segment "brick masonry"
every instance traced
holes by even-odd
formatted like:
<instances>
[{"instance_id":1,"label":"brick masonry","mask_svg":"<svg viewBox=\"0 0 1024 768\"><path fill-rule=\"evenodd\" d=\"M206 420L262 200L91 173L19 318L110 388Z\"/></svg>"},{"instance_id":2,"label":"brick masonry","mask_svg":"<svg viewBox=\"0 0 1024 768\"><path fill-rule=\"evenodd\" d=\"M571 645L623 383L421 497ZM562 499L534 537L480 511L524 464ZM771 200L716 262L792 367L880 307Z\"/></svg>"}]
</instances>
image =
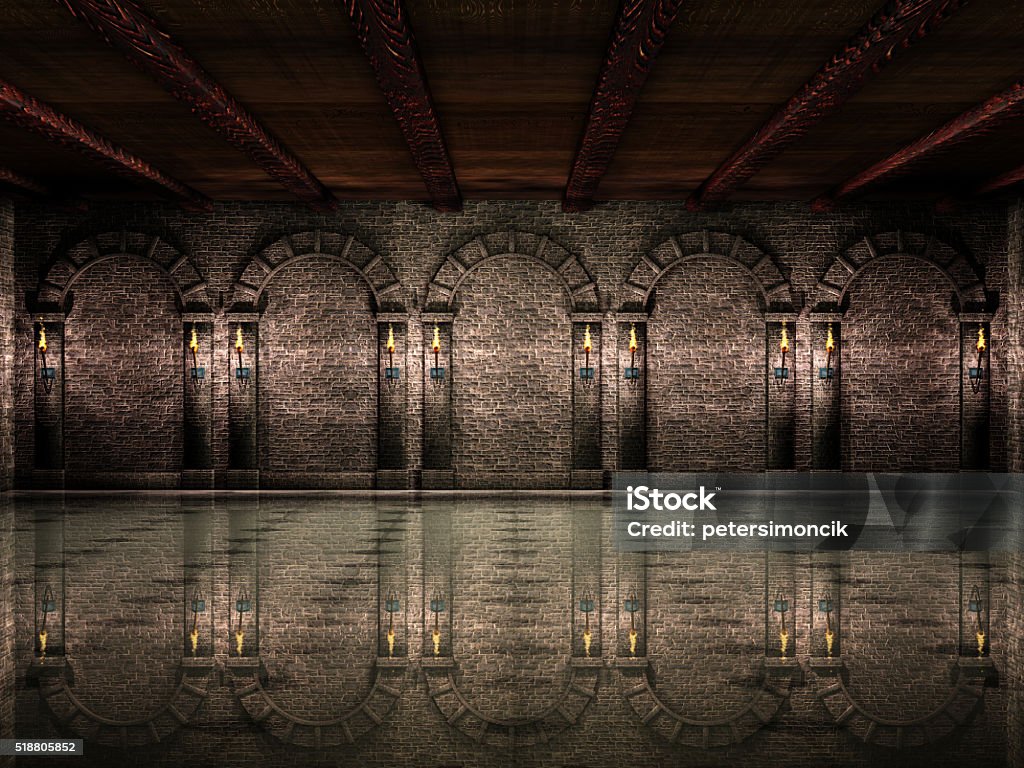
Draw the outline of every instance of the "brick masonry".
<instances>
[{"instance_id":1,"label":"brick masonry","mask_svg":"<svg viewBox=\"0 0 1024 768\"><path fill-rule=\"evenodd\" d=\"M15 329L15 313L16 309L14 265L14 206L9 200L0 199L0 492L11 489L14 477L14 432L13 405Z\"/></svg>"}]
</instances>

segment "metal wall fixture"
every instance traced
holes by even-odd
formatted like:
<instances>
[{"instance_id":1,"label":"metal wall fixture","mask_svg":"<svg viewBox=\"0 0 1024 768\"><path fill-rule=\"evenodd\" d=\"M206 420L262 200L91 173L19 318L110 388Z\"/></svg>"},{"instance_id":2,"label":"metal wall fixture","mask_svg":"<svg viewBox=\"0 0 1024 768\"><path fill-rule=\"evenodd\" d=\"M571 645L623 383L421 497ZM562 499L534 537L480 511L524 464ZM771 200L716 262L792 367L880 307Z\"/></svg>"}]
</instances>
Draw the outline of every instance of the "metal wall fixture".
<instances>
[{"instance_id":1,"label":"metal wall fixture","mask_svg":"<svg viewBox=\"0 0 1024 768\"><path fill-rule=\"evenodd\" d=\"M975 641L976 639L977 653L979 658L984 656L986 651L986 634L984 630L984 624L983 617L984 607L978 587L974 586L971 591L967 610L975 616L976 624Z\"/></svg>"},{"instance_id":2,"label":"metal wall fixture","mask_svg":"<svg viewBox=\"0 0 1024 768\"><path fill-rule=\"evenodd\" d=\"M37 326L37 347L40 359L40 364L39 373L44 392L47 394L51 393L56 379L56 368L48 365L47 358L47 351L48 347L45 324L40 321Z\"/></svg>"},{"instance_id":3,"label":"metal wall fixture","mask_svg":"<svg viewBox=\"0 0 1024 768\"><path fill-rule=\"evenodd\" d=\"M440 616L446 609L446 601L441 593L437 593L430 599L429 608L434 616L434 624L431 635L433 650L433 655L436 657L441 655L441 646L442 638L439 620Z\"/></svg>"},{"instance_id":4,"label":"metal wall fixture","mask_svg":"<svg viewBox=\"0 0 1024 768\"><path fill-rule=\"evenodd\" d=\"M630 655L635 657L638 645L638 634L636 626L636 615L640 608L640 604L635 589L629 595L624 602L624 609L630 616L629 647Z\"/></svg>"},{"instance_id":5,"label":"metal wall fixture","mask_svg":"<svg viewBox=\"0 0 1024 768\"><path fill-rule=\"evenodd\" d=\"M825 635L827 657L832 658L835 638L833 620L832 615L834 611L834 605L831 593L826 592L824 596L818 600L818 610L825 615L826 622Z\"/></svg>"},{"instance_id":6,"label":"metal wall fixture","mask_svg":"<svg viewBox=\"0 0 1024 768\"><path fill-rule=\"evenodd\" d=\"M592 634L590 630L589 617L591 613L595 611L595 600L591 591L587 588L584 592L579 602L579 607L585 618L585 623L582 637L584 648L585 656L589 658L591 656Z\"/></svg>"},{"instance_id":7,"label":"metal wall fixture","mask_svg":"<svg viewBox=\"0 0 1024 768\"><path fill-rule=\"evenodd\" d=\"M594 383L595 377L595 370L590 364L590 355L593 347L590 326L588 323L584 330L583 348L585 358L584 361L584 366L579 368L579 377L583 385L589 387Z\"/></svg>"},{"instance_id":8,"label":"metal wall fixture","mask_svg":"<svg viewBox=\"0 0 1024 768\"><path fill-rule=\"evenodd\" d=\"M985 374L984 357L987 350L987 344L984 324L980 324L978 330L977 338L975 346L977 353L976 365L968 368L970 386L973 393L978 393L981 389Z\"/></svg>"},{"instance_id":9,"label":"metal wall fixture","mask_svg":"<svg viewBox=\"0 0 1024 768\"><path fill-rule=\"evenodd\" d=\"M194 591L190 603L190 609L192 616L192 620L189 638L191 654L194 658L197 655L199 635L198 628L199 615L205 612L206 608L206 601L198 587Z\"/></svg>"},{"instance_id":10,"label":"metal wall fixture","mask_svg":"<svg viewBox=\"0 0 1024 768\"><path fill-rule=\"evenodd\" d=\"M789 601L780 590L777 594L773 603L773 611L779 614L780 618L779 640L780 642L780 657L786 657L789 643L789 634L786 623L786 615L789 610Z\"/></svg>"},{"instance_id":11,"label":"metal wall fixture","mask_svg":"<svg viewBox=\"0 0 1024 768\"><path fill-rule=\"evenodd\" d=\"M56 611L56 601L51 587L48 584L45 588L43 597L40 604L41 620L39 620L38 647L38 654L41 662L46 660L48 633L46 628L48 616Z\"/></svg>"},{"instance_id":12,"label":"metal wall fixture","mask_svg":"<svg viewBox=\"0 0 1024 768\"><path fill-rule=\"evenodd\" d=\"M434 357L434 365L430 370L430 380L435 385L440 385L444 383L445 379L445 368L439 365L439 356L441 349L440 328L436 323L433 328L431 347Z\"/></svg>"},{"instance_id":13,"label":"metal wall fixture","mask_svg":"<svg viewBox=\"0 0 1024 768\"><path fill-rule=\"evenodd\" d=\"M640 376L640 370L636 363L636 354L638 347L638 343L635 324L631 324L629 340L629 351L631 355L630 365L624 369L624 377L631 386L635 386L639 382Z\"/></svg>"},{"instance_id":14,"label":"metal wall fixture","mask_svg":"<svg viewBox=\"0 0 1024 768\"><path fill-rule=\"evenodd\" d=\"M789 378L789 369L787 366L787 355L790 350L790 346L787 322L783 321L781 325L781 329L779 347L781 358L779 366L774 367L774 378L777 384L784 385Z\"/></svg>"},{"instance_id":15,"label":"metal wall fixture","mask_svg":"<svg viewBox=\"0 0 1024 768\"><path fill-rule=\"evenodd\" d=\"M237 355L237 365L235 369L235 378L241 388L247 387L249 383L251 374L250 367L246 366L243 359L244 345L242 326L239 324L236 330L235 350Z\"/></svg>"},{"instance_id":16,"label":"metal wall fixture","mask_svg":"<svg viewBox=\"0 0 1024 768\"><path fill-rule=\"evenodd\" d=\"M820 367L818 371L818 377L822 384L828 386L832 384L835 376L835 370L833 366L833 358L836 347L833 331L833 326L829 322L827 330L827 337L825 346L826 356L826 362L824 367Z\"/></svg>"},{"instance_id":17,"label":"metal wall fixture","mask_svg":"<svg viewBox=\"0 0 1024 768\"><path fill-rule=\"evenodd\" d=\"M386 349L388 356L388 364L385 370L385 379L389 385L396 386L400 379L400 368L394 365L394 355L396 348L393 325L389 323L388 328L388 333L386 341Z\"/></svg>"},{"instance_id":18,"label":"metal wall fixture","mask_svg":"<svg viewBox=\"0 0 1024 768\"><path fill-rule=\"evenodd\" d=\"M205 367L198 365L198 359L199 343L195 324L192 323L188 347L191 355L190 380L194 389L201 388L205 380Z\"/></svg>"},{"instance_id":19,"label":"metal wall fixture","mask_svg":"<svg viewBox=\"0 0 1024 768\"><path fill-rule=\"evenodd\" d=\"M245 614L253 612L253 602L250 594L247 589L243 588L240 592L235 604L236 612L238 616L238 622L234 637L236 656L242 657L244 650L245 633L243 627L243 619Z\"/></svg>"},{"instance_id":20,"label":"metal wall fixture","mask_svg":"<svg viewBox=\"0 0 1024 768\"><path fill-rule=\"evenodd\" d=\"M386 640L388 649L388 657L392 658L394 655L396 636L394 628L394 614L400 611L400 602L394 590L389 590L386 598L384 602L384 609L388 616L388 628L386 636Z\"/></svg>"}]
</instances>

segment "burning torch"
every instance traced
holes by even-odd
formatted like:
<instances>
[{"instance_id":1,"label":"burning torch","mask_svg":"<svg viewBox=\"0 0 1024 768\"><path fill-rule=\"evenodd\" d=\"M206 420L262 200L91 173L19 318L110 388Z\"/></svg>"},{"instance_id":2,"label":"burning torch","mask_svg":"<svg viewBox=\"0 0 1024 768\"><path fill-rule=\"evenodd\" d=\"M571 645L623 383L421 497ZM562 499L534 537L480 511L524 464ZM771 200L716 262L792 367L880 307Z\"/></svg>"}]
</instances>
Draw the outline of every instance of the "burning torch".
<instances>
[{"instance_id":1,"label":"burning torch","mask_svg":"<svg viewBox=\"0 0 1024 768\"><path fill-rule=\"evenodd\" d=\"M51 588L48 584L45 589L41 605L42 619L38 636L39 646L40 662L45 661L47 648L47 642L48 634L46 630L47 617L51 613L56 613L56 602Z\"/></svg>"},{"instance_id":2,"label":"burning torch","mask_svg":"<svg viewBox=\"0 0 1024 768\"><path fill-rule=\"evenodd\" d=\"M441 348L440 328L436 323L433 328L431 347L434 357L434 365L430 371L430 377L433 384L438 385L443 384L445 376L444 368L439 365L439 355Z\"/></svg>"},{"instance_id":3,"label":"burning torch","mask_svg":"<svg viewBox=\"0 0 1024 768\"><path fill-rule=\"evenodd\" d=\"M833 655L834 631L832 617L832 613L834 609L833 601L830 593L826 593L819 601L819 611L825 614L826 620L825 638L827 649L827 654L830 659Z\"/></svg>"},{"instance_id":4,"label":"burning torch","mask_svg":"<svg viewBox=\"0 0 1024 768\"><path fill-rule=\"evenodd\" d=\"M236 601L236 611L238 615L238 622L234 640L235 639L236 654L239 658L243 656L243 651L245 634L242 628L244 614L252 611L252 601L249 591L243 588Z\"/></svg>"},{"instance_id":5,"label":"burning torch","mask_svg":"<svg viewBox=\"0 0 1024 768\"><path fill-rule=\"evenodd\" d=\"M983 625L983 607L980 593L977 586L973 586L968 604L968 612L975 614L976 620L976 639L978 655L980 657L984 656L986 637Z\"/></svg>"},{"instance_id":6,"label":"burning torch","mask_svg":"<svg viewBox=\"0 0 1024 768\"><path fill-rule=\"evenodd\" d=\"M979 324L978 334L976 343L977 357L977 366L969 369L969 379L972 392L976 393L980 391L982 382L984 376L983 359L984 354L987 348L984 326Z\"/></svg>"},{"instance_id":7,"label":"burning torch","mask_svg":"<svg viewBox=\"0 0 1024 768\"><path fill-rule=\"evenodd\" d=\"M836 346L834 337L832 324L830 323L827 330L827 337L825 346L826 352L826 363L825 367L819 370L819 377L826 386L831 385L834 377L833 361L833 357Z\"/></svg>"},{"instance_id":8,"label":"burning torch","mask_svg":"<svg viewBox=\"0 0 1024 768\"><path fill-rule=\"evenodd\" d=\"M47 365L46 355L48 347L47 342L45 325L40 322L38 337L38 349L40 356L40 375L45 393L49 394L52 390L56 376L55 375L55 369Z\"/></svg>"},{"instance_id":9,"label":"burning torch","mask_svg":"<svg viewBox=\"0 0 1024 768\"><path fill-rule=\"evenodd\" d=\"M625 369L625 378L631 386L635 386L639 380L639 369L636 365L636 360L635 358L638 347L638 343L635 324L631 324L629 340L629 351L631 355L630 366Z\"/></svg>"},{"instance_id":10,"label":"burning torch","mask_svg":"<svg viewBox=\"0 0 1024 768\"><path fill-rule=\"evenodd\" d=\"M388 354L388 364L385 371L385 378L388 383L393 386L397 384L399 379L399 372L394 366L393 358L396 347L393 329L393 325L389 323L386 344L386 350Z\"/></svg>"},{"instance_id":11,"label":"burning torch","mask_svg":"<svg viewBox=\"0 0 1024 768\"><path fill-rule=\"evenodd\" d=\"M624 602L624 608L630 615L630 622L629 641L630 655L635 657L637 648L638 638L635 622L636 613L639 611L639 601L634 590L630 594Z\"/></svg>"},{"instance_id":12,"label":"burning torch","mask_svg":"<svg viewBox=\"0 0 1024 768\"><path fill-rule=\"evenodd\" d=\"M591 655L592 636L589 625L589 617L595 608L595 602L591 590L586 590L579 602L579 606L585 617L585 626L582 637L584 645L585 654L588 659Z\"/></svg>"},{"instance_id":13,"label":"burning torch","mask_svg":"<svg viewBox=\"0 0 1024 768\"><path fill-rule=\"evenodd\" d=\"M389 590L385 602L384 607L389 616L389 622L387 634L388 656L389 658L393 657L396 634L394 630L394 614L400 610L400 602L396 594L393 590Z\"/></svg>"},{"instance_id":14,"label":"burning torch","mask_svg":"<svg viewBox=\"0 0 1024 768\"><path fill-rule=\"evenodd\" d=\"M191 373L191 383L196 390L202 386L205 376L205 369L198 367L198 354L199 344L195 325L192 324L189 345L192 360Z\"/></svg>"},{"instance_id":15,"label":"burning torch","mask_svg":"<svg viewBox=\"0 0 1024 768\"><path fill-rule=\"evenodd\" d=\"M440 594L436 594L430 601L429 609L434 615L434 626L432 632L433 656L440 656L441 648L441 634L439 624L439 615L446 610L446 604L444 599Z\"/></svg>"},{"instance_id":16,"label":"burning torch","mask_svg":"<svg viewBox=\"0 0 1024 768\"><path fill-rule=\"evenodd\" d=\"M785 657L787 653L789 638L789 633L786 626L786 614L789 609L789 601L784 596L782 592L779 592L774 601L773 610L780 614L780 629L779 633L780 645L780 656Z\"/></svg>"},{"instance_id":17,"label":"burning torch","mask_svg":"<svg viewBox=\"0 0 1024 768\"><path fill-rule=\"evenodd\" d=\"M583 348L585 355L584 367L580 369L580 378L584 386L590 386L594 380L594 370L590 365L589 359L592 348L592 340L590 326L588 323L585 328L583 344Z\"/></svg>"},{"instance_id":18,"label":"burning torch","mask_svg":"<svg viewBox=\"0 0 1024 768\"><path fill-rule=\"evenodd\" d=\"M781 323L781 334L779 346L781 354L781 362L780 366L774 369L774 377L777 384L783 385L788 378L789 372L786 362L787 355L790 349L790 344L788 334L788 327L786 322Z\"/></svg>"},{"instance_id":19,"label":"burning torch","mask_svg":"<svg viewBox=\"0 0 1024 768\"><path fill-rule=\"evenodd\" d=\"M248 385L250 376L250 369L244 366L243 361L244 344L242 327L240 323L236 330L235 348L237 355L238 364L236 368L236 378L240 387L245 387Z\"/></svg>"},{"instance_id":20,"label":"burning torch","mask_svg":"<svg viewBox=\"0 0 1024 768\"><path fill-rule=\"evenodd\" d=\"M192 656L195 657L197 653L199 635L198 630L198 618L199 614L205 612L206 602L198 587L194 590L190 605L192 616L192 626L189 636Z\"/></svg>"}]
</instances>

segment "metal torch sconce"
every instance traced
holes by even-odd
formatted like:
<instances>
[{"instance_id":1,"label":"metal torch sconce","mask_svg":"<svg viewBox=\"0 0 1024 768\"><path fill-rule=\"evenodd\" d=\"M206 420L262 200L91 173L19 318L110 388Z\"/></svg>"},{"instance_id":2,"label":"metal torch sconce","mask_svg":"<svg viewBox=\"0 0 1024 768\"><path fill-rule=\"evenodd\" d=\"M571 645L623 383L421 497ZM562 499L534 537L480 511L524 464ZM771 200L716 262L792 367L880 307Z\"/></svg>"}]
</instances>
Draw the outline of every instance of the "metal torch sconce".
<instances>
[{"instance_id":1,"label":"metal torch sconce","mask_svg":"<svg viewBox=\"0 0 1024 768\"><path fill-rule=\"evenodd\" d=\"M986 635L984 631L983 615L984 607L978 587L973 586L968 603L968 612L974 614L976 619L976 630L975 635L978 657L982 657L985 655L986 643Z\"/></svg>"},{"instance_id":2,"label":"metal torch sconce","mask_svg":"<svg viewBox=\"0 0 1024 768\"><path fill-rule=\"evenodd\" d=\"M590 364L590 356L592 349L592 340L590 326L588 323L585 328L583 343L583 349L585 357L584 366L579 369L579 378L583 385L588 387L593 384L595 377L595 373L594 369Z\"/></svg>"},{"instance_id":3,"label":"metal torch sconce","mask_svg":"<svg viewBox=\"0 0 1024 768\"><path fill-rule=\"evenodd\" d=\"M985 374L984 359L987 349L987 343L984 324L979 324L977 339L975 346L977 353L976 366L969 367L968 371L971 390L974 393L978 393L981 389Z\"/></svg>"},{"instance_id":4,"label":"metal torch sconce","mask_svg":"<svg viewBox=\"0 0 1024 768\"><path fill-rule=\"evenodd\" d=\"M188 347L191 355L190 380L194 389L200 389L205 380L205 367L198 365L198 357L199 345L196 327L192 324Z\"/></svg>"},{"instance_id":5,"label":"metal torch sconce","mask_svg":"<svg viewBox=\"0 0 1024 768\"><path fill-rule=\"evenodd\" d=\"M780 657L786 657L789 643L789 633L786 624L786 615L789 610L789 601L782 592L778 592L773 603L773 611L779 614L780 618L780 628L779 632L780 648Z\"/></svg>"},{"instance_id":6,"label":"metal torch sconce","mask_svg":"<svg viewBox=\"0 0 1024 768\"><path fill-rule=\"evenodd\" d=\"M198 629L199 614L206 612L206 601L200 590L196 588L193 593L190 603L190 608L192 616L192 622L189 636L191 653L194 658L197 654L199 634Z\"/></svg>"},{"instance_id":7,"label":"metal torch sconce","mask_svg":"<svg viewBox=\"0 0 1024 768\"><path fill-rule=\"evenodd\" d=\"M439 621L440 614L446 610L446 602L442 595L436 594L430 599L429 608L434 616L434 624L431 637L433 648L433 654L436 658L441 655L441 643L442 639Z\"/></svg>"},{"instance_id":8,"label":"metal torch sconce","mask_svg":"<svg viewBox=\"0 0 1024 768\"><path fill-rule=\"evenodd\" d=\"M590 614L594 612L595 608L595 603L592 592L588 589L584 593L579 602L579 609L584 614L585 620L585 624L582 636L585 654L588 659L591 655L592 635L590 630L589 619Z\"/></svg>"},{"instance_id":9,"label":"metal torch sconce","mask_svg":"<svg viewBox=\"0 0 1024 768\"><path fill-rule=\"evenodd\" d=\"M388 616L388 629L386 637L388 649L388 657L392 658L394 654L394 649L396 637L394 629L394 614L400 611L400 602L394 590L389 590L386 598L384 602L384 609Z\"/></svg>"},{"instance_id":10,"label":"metal torch sconce","mask_svg":"<svg viewBox=\"0 0 1024 768\"><path fill-rule=\"evenodd\" d=\"M827 337L825 346L826 354L826 362L824 367L820 367L818 371L818 377L822 384L827 386L831 385L834 379L835 371L833 364L833 358L836 347L833 331L833 325L830 323L827 330Z\"/></svg>"},{"instance_id":11,"label":"metal torch sconce","mask_svg":"<svg viewBox=\"0 0 1024 768\"><path fill-rule=\"evenodd\" d=\"M48 634L46 628L48 615L56 612L56 602L51 587L47 584L40 606L42 617L40 623L40 628L38 636L39 646L39 655L40 661L44 661L46 657Z\"/></svg>"},{"instance_id":12,"label":"metal torch sconce","mask_svg":"<svg viewBox=\"0 0 1024 768\"><path fill-rule=\"evenodd\" d=\"M243 656L245 634L243 630L243 618L246 613L251 613L253 609L253 605L251 595L244 587L239 594L235 604L236 612L238 616L238 621L234 639L236 654L239 658Z\"/></svg>"},{"instance_id":13,"label":"metal torch sconce","mask_svg":"<svg viewBox=\"0 0 1024 768\"><path fill-rule=\"evenodd\" d=\"M832 616L834 609L834 604L830 593L826 593L818 602L818 610L825 615L826 621L825 637L827 653L828 657L832 659L835 635Z\"/></svg>"},{"instance_id":14,"label":"metal torch sconce","mask_svg":"<svg viewBox=\"0 0 1024 768\"><path fill-rule=\"evenodd\" d=\"M386 349L388 356L388 364L385 370L385 379L389 385L397 385L400 379L400 368L394 365L394 355L396 347L393 329L393 325L389 323L386 344Z\"/></svg>"},{"instance_id":15,"label":"metal torch sconce","mask_svg":"<svg viewBox=\"0 0 1024 768\"><path fill-rule=\"evenodd\" d=\"M430 370L430 379L433 385L439 386L443 384L445 380L445 368L440 366L439 361L439 356L441 349L440 328L436 323L433 328L431 347L434 357L434 365Z\"/></svg>"},{"instance_id":16,"label":"metal torch sconce","mask_svg":"<svg viewBox=\"0 0 1024 768\"><path fill-rule=\"evenodd\" d=\"M776 383L783 386L789 377L789 369L787 366L787 356L790 350L790 344L788 334L788 327L786 322L782 322L779 347L781 358L780 365L774 368L774 378Z\"/></svg>"},{"instance_id":17,"label":"metal torch sconce","mask_svg":"<svg viewBox=\"0 0 1024 768\"><path fill-rule=\"evenodd\" d=\"M49 395L52 390L56 379L56 368L48 365L47 360L47 350L48 348L45 325L41 321L38 325L37 342L37 347L40 358L40 364L39 373L43 388L45 393Z\"/></svg>"},{"instance_id":18,"label":"metal torch sconce","mask_svg":"<svg viewBox=\"0 0 1024 768\"><path fill-rule=\"evenodd\" d=\"M640 608L640 604L635 591L630 593L624 602L624 609L630 616L629 647L630 655L635 657L638 643L638 633L636 627L636 615Z\"/></svg>"},{"instance_id":19,"label":"metal torch sconce","mask_svg":"<svg viewBox=\"0 0 1024 768\"><path fill-rule=\"evenodd\" d=\"M638 343L635 324L631 324L629 340L629 350L631 357L629 367L624 368L624 377L630 386L636 386L640 378L640 370L636 363L636 354L638 347Z\"/></svg>"},{"instance_id":20,"label":"metal torch sconce","mask_svg":"<svg viewBox=\"0 0 1024 768\"><path fill-rule=\"evenodd\" d=\"M247 387L250 380L250 367L244 365L243 355L244 349L243 333L241 323L236 328L235 350L237 355L237 365L235 369L235 378L241 388Z\"/></svg>"}]
</instances>

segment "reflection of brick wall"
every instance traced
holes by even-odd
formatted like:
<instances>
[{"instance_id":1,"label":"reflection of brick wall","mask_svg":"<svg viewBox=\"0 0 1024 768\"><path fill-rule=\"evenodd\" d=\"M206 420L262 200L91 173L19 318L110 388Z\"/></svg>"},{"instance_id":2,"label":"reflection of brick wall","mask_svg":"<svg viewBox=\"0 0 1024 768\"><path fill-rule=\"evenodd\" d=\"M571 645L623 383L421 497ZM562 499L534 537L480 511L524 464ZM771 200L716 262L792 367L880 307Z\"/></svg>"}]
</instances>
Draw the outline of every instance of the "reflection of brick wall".
<instances>
[{"instance_id":1,"label":"reflection of brick wall","mask_svg":"<svg viewBox=\"0 0 1024 768\"><path fill-rule=\"evenodd\" d=\"M13 505L6 499L0 498L0 739L14 738L15 708L15 673L17 661L15 654L15 615L14 611L15 551ZM0 757L0 766L14 766L13 758Z\"/></svg>"},{"instance_id":2,"label":"reflection of brick wall","mask_svg":"<svg viewBox=\"0 0 1024 768\"><path fill-rule=\"evenodd\" d=\"M14 207L10 201L0 200L0 492L9 489L13 481L14 469L14 363L15 346L14 339L15 286L14 263Z\"/></svg>"},{"instance_id":3,"label":"reflection of brick wall","mask_svg":"<svg viewBox=\"0 0 1024 768\"><path fill-rule=\"evenodd\" d=\"M355 271L328 259L306 259L284 269L273 278L266 292L269 304L260 321L259 389L260 467L262 473L298 471L309 473L373 472L376 468L377 352L377 327L371 316L370 291Z\"/></svg>"},{"instance_id":4,"label":"reflection of brick wall","mask_svg":"<svg viewBox=\"0 0 1024 768\"><path fill-rule=\"evenodd\" d=\"M182 327L172 286L160 271L139 261L119 260L100 263L87 271L74 284L74 306L65 328L65 451L67 472L179 472L182 464Z\"/></svg>"},{"instance_id":5,"label":"reflection of brick wall","mask_svg":"<svg viewBox=\"0 0 1024 768\"><path fill-rule=\"evenodd\" d=\"M849 290L850 307L843 321L843 371L842 388L844 468L861 471L956 471L960 465L960 328L951 300L951 285L936 268L910 259L890 259L863 272Z\"/></svg>"},{"instance_id":6,"label":"reflection of brick wall","mask_svg":"<svg viewBox=\"0 0 1024 768\"><path fill-rule=\"evenodd\" d=\"M572 444L571 401L571 324L566 310L567 298L547 270L525 259L511 257L481 265L469 275L457 293L459 312L454 324L453 357L453 464L459 485L466 487L565 487L568 483Z\"/></svg>"},{"instance_id":7,"label":"reflection of brick wall","mask_svg":"<svg viewBox=\"0 0 1024 768\"><path fill-rule=\"evenodd\" d=\"M717 259L691 261L673 270L657 284L654 309L647 327L648 458L651 471L721 470L759 470L765 467L765 414L764 321L757 302L757 288L740 268Z\"/></svg>"}]
</instances>

